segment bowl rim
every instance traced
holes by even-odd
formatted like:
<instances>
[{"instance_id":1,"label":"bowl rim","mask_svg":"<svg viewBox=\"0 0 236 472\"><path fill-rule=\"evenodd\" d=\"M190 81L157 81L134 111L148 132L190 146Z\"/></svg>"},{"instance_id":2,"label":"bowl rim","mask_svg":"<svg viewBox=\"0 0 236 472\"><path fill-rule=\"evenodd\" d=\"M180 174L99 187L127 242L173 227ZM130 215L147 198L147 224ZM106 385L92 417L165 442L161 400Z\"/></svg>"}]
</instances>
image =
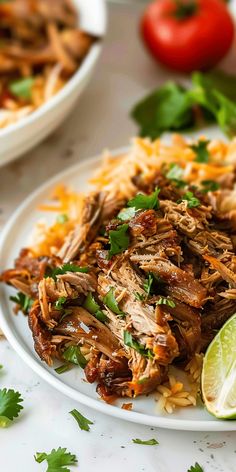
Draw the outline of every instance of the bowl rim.
<instances>
[{"instance_id":1,"label":"bowl rim","mask_svg":"<svg viewBox=\"0 0 236 472\"><path fill-rule=\"evenodd\" d=\"M37 109L28 115L22 118L15 123L9 125L4 128L0 129L0 139L5 138L36 122L47 113L53 110L71 94L79 83L83 81L83 80L96 63L97 60L101 52L103 39L106 33L107 27L107 9L105 0L97 0L100 4L102 11L103 31L97 42L93 44L81 65L69 80L62 88L62 89ZM78 7L75 1L75 6L79 11L79 5Z\"/></svg>"}]
</instances>

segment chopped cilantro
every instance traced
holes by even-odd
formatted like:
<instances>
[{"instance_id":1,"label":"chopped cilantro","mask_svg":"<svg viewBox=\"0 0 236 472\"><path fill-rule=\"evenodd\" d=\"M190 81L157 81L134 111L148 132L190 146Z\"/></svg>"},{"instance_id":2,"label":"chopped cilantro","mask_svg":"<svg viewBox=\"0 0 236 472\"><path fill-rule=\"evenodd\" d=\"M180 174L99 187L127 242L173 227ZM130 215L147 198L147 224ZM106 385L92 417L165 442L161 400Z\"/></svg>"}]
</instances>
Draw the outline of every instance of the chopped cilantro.
<instances>
[{"instance_id":1,"label":"chopped cilantro","mask_svg":"<svg viewBox=\"0 0 236 472\"><path fill-rule=\"evenodd\" d=\"M128 248L129 244L129 235L127 234L128 228L128 224L124 224L119 226L118 226L116 230L110 230L109 233L109 241L110 245L109 254L109 258L110 258L114 255L118 254L124 251Z\"/></svg>"},{"instance_id":2,"label":"chopped cilantro","mask_svg":"<svg viewBox=\"0 0 236 472\"><path fill-rule=\"evenodd\" d=\"M27 313L28 313L33 303L33 299L21 292L18 292L16 296L10 296L10 300L17 304L21 308L22 312Z\"/></svg>"},{"instance_id":3,"label":"chopped cilantro","mask_svg":"<svg viewBox=\"0 0 236 472\"><path fill-rule=\"evenodd\" d=\"M58 311L59 310L63 309L63 305L64 305L67 299L67 297L63 296L61 297L57 298L59 299L55 302L55 307Z\"/></svg>"},{"instance_id":4,"label":"chopped cilantro","mask_svg":"<svg viewBox=\"0 0 236 472\"><path fill-rule=\"evenodd\" d=\"M217 182L213 180L205 180L201 182L201 183L203 187L202 192L204 193L217 191L220 187L220 184Z\"/></svg>"},{"instance_id":5,"label":"chopped cilantro","mask_svg":"<svg viewBox=\"0 0 236 472\"><path fill-rule=\"evenodd\" d=\"M196 198L192 192L189 191L185 193L180 200L177 201L177 203L181 203L181 201L185 200L189 203L187 203L188 208L193 208L197 207L202 204L201 203L200 201L197 197Z\"/></svg>"},{"instance_id":6,"label":"chopped cilantro","mask_svg":"<svg viewBox=\"0 0 236 472\"><path fill-rule=\"evenodd\" d=\"M209 161L210 155L208 150L207 147L209 143L209 141L207 140L199 140L197 144L194 144L189 147L194 151L194 152L196 155L196 162L203 163L208 163Z\"/></svg>"},{"instance_id":7,"label":"chopped cilantro","mask_svg":"<svg viewBox=\"0 0 236 472\"><path fill-rule=\"evenodd\" d=\"M121 317L124 317L125 315L126 314L122 311L120 309L116 300L114 293L114 287L111 287L110 289L105 296L104 298L103 296L103 303L112 311L116 314Z\"/></svg>"},{"instance_id":8,"label":"chopped cilantro","mask_svg":"<svg viewBox=\"0 0 236 472\"><path fill-rule=\"evenodd\" d=\"M204 472L203 468L196 462L195 465L190 467L187 472Z\"/></svg>"},{"instance_id":9,"label":"chopped cilantro","mask_svg":"<svg viewBox=\"0 0 236 472\"><path fill-rule=\"evenodd\" d=\"M80 348L78 345L72 346L71 344L63 353L63 358L67 361L72 363L78 365L84 369L87 364L87 360L86 359L81 352Z\"/></svg>"},{"instance_id":10,"label":"chopped cilantro","mask_svg":"<svg viewBox=\"0 0 236 472\"><path fill-rule=\"evenodd\" d=\"M174 301L170 299L163 297L161 297L156 304L159 305L167 305L173 308L176 306Z\"/></svg>"},{"instance_id":11,"label":"chopped cilantro","mask_svg":"<svg viewBox=\"0 0 236 472\"><path fill-rule=\"evenodd\" d=\"M153 281L154 279L153 274L150 273L149 272L147 280L146 278L145 281L143 285L143 287L147 294L149 296L151 292Z\"/></svg>"},{"instance_id":12,"label":"chopped cilantro","mask_svg":"<svg viewBox=\"0 0 236 472\"><path fill-rule=\"evenodd\" d=\"M49 454L42 452L43 453L38 452L34 455L35 461L39 463L41 463L46 460L46 461L48 465L46 472L71 472L69 471L71 470L64 466L74 465L78 462L75 455L69 452L68 453L66 448L62 448L60 447L56 450L57 449L52 449L52 450Z\"/></svg>"},{"instance_id":13,"label":"chopped cilantro","mask_svg":"<svg viewBox=\"0 0 236 472\"><path fill-rule=\"evenodd\" d=\"M96 317L99 321L104 322L108 321L108 319L106 315L104 314L99 305L94 298L91 292L87 295L87 296L83 305L84 308Z\"/></svg>"},{"instance_id":14,"label":"chopped cilantro","mask_svg":"<svg viewBox=\"0 0 236 472\"><path fill-rule=\"evenodd\" d=\"M69 219L67 214L60 214L59 216L58 214L57 221L56 219L57 223L63 224L69 220L67 219Z\"/></svg>"},{"instance_id":15,"label":"chopped cilantro","mask_svg":"<svg viewBox=\"0 0 236 472\"><path fill-rule=\"evenodd\" d=\"M32 77L28 77L26 78L20 79L10 83L9 88L10 92L15 96L21 99L29 101L31 99L32 93L32 89L34 82L34 78Z\"/></svg>"},{"instance_id":16,"label":"chopped cilantro","mask_svg":"<svg viewBox=\"0 0 236 472\"><path fill-rule=\"evenodd\" d=\"M142 356L150 358L153 358L153 354L151 350L146 348L133 338L132 334L128 331L124 330L124 344L127 346L132 348L141 354Z\"/></svg>"},{"instance_id":17,"label":"chopped cilantro","mask_svg":"<svg viewBox=\"0 0 236 472\"><path fill-rule=\"evenodd\" d=\"M171 164L170 165L169 170L166 174L166 178L170 180L179 188L181 188L187 185L187 183L182 180L183 173L183 169L178 165L173 163Z\"/></svg>"},{"instance_id":18,"label":"chopped cilantro","mask_svg":"<svg viewBox=\"0 0 236 472\"><path fill-rule=\"evenodd\" d=\"M59 374L61 374L69 370L70 370L71 367L70 364L66 363L67 364L64 364L54 369L56 373L57 372Z\"/></svg>"},{"instance_id":19,"label":"chopped cilantro","mask_svg":"<svg viewBox=\"0 0 236 472\"><path fill-rule=\"evenodd\" d=\"M66 273L67 272L75 272L88 273L89 270L88 267L81 267L70 263L66 263L61 266L62 267L57 267L51 271L51 274L47 275L47 277L51 277L55 280L57 275L61 275Z\"/></svg>"},{"instance_id":20,"label":"chopped cilantro","mask_svg":"<svg viewBox=\"0 0 236 472\"><path fill-rule=\"evenodd\" d=\"M145 195L140 193L138 194L132 199L128 201L127 206L130 207L137 209L135 210L142 209L158 209L159 207L159 202L158 195L161 189L157 188L156 188L154 192L153 192L149 195Z\"/></svg>"},{"instance_id":21,"label":"chopped cilantro","mask_svg":"<svg viewBox=\"0 0 236 472\"><path fill-rule=\"evenodd\" d=\"M126 221L134 217L135 215L135 208L133 207L128 207L130 208L125 208L121 210L117 216L117 218L123 221Z\"/></svg>"},{"instance_id":22,"label":"chopped cilantro","mask_svg":"<svg viewBox=\"0 0 236 472\"><path fill-rule=\"evenodd\" d=\"M136 299L140 301L144 301L145 299L145 295L138 292L134 292L134 295Z\"/></svg>"},{"instance_id":23,"label":"chopped cilantro","mask_svg":"<svg viewBox=\"0 0 236 472\"><path fill-rule=\"evenodd\" d=\"M88 431L90 431L90 426L88 426L94 424L90 420L85 417L75 409L73 409L73 410L69 412L75 419L77 422L81 430Z\"/></svg>"},{"instance_id":24,"label":"chopped cilantro","mask_svg":"<svg viewBox=\"0 0 236 472\"><path fill-rule=\"evenodd\" d=\"M5 427L9 425L14 419L14 418L18 417L20 412L23 408L23 406L19 404L23 401L23 400L20 393L11 389L7 390L6 388L0 390L0 427Z\"/></svg>"},{"instance_id":25,"label":"chopped cilantro","mask_svg":"<svg viewBox=\"0 0 236 472\"><path fill-rule=\"evenodd\" d=\"M136 444L147 445L157 445L160 443L155 439L146 440L136 439L132 439L132 442Z\"/></svg>"}]
</instances>

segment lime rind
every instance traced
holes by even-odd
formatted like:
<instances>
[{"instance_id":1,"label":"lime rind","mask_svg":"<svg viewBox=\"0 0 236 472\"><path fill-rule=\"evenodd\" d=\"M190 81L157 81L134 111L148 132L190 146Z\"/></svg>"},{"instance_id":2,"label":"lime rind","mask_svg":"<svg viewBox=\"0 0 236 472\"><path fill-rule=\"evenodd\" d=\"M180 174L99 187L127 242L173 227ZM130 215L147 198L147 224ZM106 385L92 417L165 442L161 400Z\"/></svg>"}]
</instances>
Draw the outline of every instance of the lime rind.
<instances>
[{"instance_id":1,"label":"lime rind","mask_svg":"<svg viewBox=\"0 0 236 472\"><path fill-rule=\"evenodd\" d=\"M204 358L201 385L202 383L202 394L207 410L212 414L218 418L225 419L236 419L236 313L225 323L208 348Z\"/></svg>"}]
</instances>

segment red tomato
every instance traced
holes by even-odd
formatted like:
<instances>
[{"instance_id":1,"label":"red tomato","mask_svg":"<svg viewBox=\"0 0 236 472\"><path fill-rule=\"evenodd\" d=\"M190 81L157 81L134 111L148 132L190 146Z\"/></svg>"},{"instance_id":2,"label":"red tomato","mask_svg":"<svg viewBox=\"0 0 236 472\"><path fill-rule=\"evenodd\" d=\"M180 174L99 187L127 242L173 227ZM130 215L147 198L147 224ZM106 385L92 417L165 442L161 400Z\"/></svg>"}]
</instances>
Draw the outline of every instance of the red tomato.
<instances>
[{"instance_id":1,"label":"red tomato","mask_svg":"<svg viewBox=\"0 0 236 472\"><path fill-rule=\"evenodd\" d=\"M148 6L144 14L141 25L142 35L147 46L155 58L170 68L184 72L190 72L194 70L206 70L216 65L225 55L229 49L232 43L234 35L234 24L229 12L222 0L156 0Z\"/></svg>"}]
</instances>

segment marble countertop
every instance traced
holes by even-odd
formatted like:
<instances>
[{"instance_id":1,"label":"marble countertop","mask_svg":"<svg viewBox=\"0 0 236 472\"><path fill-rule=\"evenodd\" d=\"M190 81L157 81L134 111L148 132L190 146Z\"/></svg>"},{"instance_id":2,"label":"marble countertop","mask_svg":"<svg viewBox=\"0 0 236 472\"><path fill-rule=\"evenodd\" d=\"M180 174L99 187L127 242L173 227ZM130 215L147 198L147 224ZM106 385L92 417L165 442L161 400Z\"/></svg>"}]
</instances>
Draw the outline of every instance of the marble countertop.
<instances>
[{"instance_id":1,"label":"marble countertop","mask_svg":"<svg viewBox=\"0 0 236 472\"><path fill-rule=\"evenodd\" d=\"M81 472L120 472L121 467L128 472L187 472L188 468L196 462L203 466L205 472L236 472L236 433L198 433L170 431L141 426L111 418L77 404L53 389L32 372L15 353L6 340L0 340L0 364L5 365L0 374L0 387L14 388L20 391L24 399L24 410L19 419L7 429L0 429L0 469L9 472L33 472L46 470L46 466L35 462L33 456L36 451L49 451L53 448L66 447L78 457L78 467L72 468ZM96 71L88 87L67 122L43 143L25 156L0 170L0 227L4 224L22 200L32 191L55 173L108 147L113 148L126 145L130 137L137 131L129 116L130 109L138 98L170 76L168 72L156 66L143 49L137 34L138 20L143 6L114 5L109 6L109 28L102 55ZM94 422L90 432L80 431L73 418L68 414L74 407ZM132 443L132 438L146 439L155 438L161 443L157 446L141 446ZM231 63L230 57L225 63L229 68Z\"/></svg>"}]
</instances>

